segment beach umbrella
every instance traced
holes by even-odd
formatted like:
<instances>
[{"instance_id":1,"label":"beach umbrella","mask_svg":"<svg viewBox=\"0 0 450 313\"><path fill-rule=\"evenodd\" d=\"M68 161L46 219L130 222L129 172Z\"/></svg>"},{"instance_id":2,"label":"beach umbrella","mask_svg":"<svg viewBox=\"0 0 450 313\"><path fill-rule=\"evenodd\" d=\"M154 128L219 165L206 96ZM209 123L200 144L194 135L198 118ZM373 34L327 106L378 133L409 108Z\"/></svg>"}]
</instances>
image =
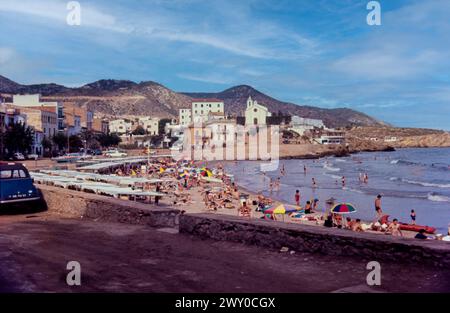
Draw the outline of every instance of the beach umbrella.
<instances>
[{"instance_id":1,"label":"beach umbrella","mask_svg":"<svg viewBox=\"0 0 450 313\"><path fill-rule=\"evenodd\" d=\"M335 205L331 210L332 213L341 214L347 214L356 212L356 209L352 204L348 203L342 203Z\"/></svg>"},{"instance_id":2,"label":"beach umbrella","mask_svg":"<svg viewBox=\"0 0 450 313\"><path fill-rule=\"evenodd\" d=\"M282 204L281 205L274 207L272 207L264 211L265 214L285 214L299 211L300 209L300 207L290 205L286 205Z\"/></svg>"},{"instance_id":3,"label":"beach umbrella","mask_svg":"<svg viewBox=\"0 0 450 313\"><path fill-rule=\"evenodd\" d=\"M211 177L207 177L203 176L202 179L207 182L212 183L222 183L222 180L215 178Z\"/></svg>"}]
</instances>

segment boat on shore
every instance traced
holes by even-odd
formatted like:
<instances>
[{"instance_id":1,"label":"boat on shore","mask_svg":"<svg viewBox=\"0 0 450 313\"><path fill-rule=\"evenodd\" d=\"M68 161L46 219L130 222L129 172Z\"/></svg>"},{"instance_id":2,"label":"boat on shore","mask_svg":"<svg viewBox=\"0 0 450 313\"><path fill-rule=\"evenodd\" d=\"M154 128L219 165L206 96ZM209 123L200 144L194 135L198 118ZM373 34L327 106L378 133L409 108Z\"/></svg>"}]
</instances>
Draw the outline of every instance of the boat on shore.
<instances>
[{"instance_id":1,"label":"boat on shore","mask_svg":"<svg viewBox=\"0 0 450 313\"><path fill-rule=\"evenodd\" d=\"M436 232L436 228L435 227L420 225L414 224L410 224L399 222L400 228L400 230L418 232L423 229L426 233L430 234L434 234ZM389 225L391 222L387 219L389 219L389 215L384 215L381 219L381 224L385 224Z\"/></svg>"}]
</instances>

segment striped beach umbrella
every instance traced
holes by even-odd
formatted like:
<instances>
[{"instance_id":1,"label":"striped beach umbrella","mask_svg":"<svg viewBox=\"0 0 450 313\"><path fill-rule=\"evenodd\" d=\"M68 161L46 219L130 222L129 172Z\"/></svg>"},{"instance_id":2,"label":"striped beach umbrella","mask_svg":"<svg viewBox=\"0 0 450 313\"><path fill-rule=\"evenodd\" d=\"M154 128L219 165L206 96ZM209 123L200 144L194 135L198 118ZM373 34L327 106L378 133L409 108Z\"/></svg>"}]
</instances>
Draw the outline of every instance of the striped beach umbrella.
<instances>
[{"instance_id":1,"label":"striped beach umbrella","mask_svg":"<svg viewBox=\"0 0 450 313\"><path fill-rule=\"evenodd\" d=\"M272 207L266 210L264 210L264 214L285 214L293 212L296 212L300 210L300 207L299 207L288 205L281 204L281 205L274 207Z\"/></svg>"},{"instance_id":2,"label":"striped beach umbrella","mask_svg":"<svg viewBox=\"0 0 450 313\"><path fill-rule=\"evenodd\" d=\"M353 213L357 211L355 207L352 204L348 203L341 203L336 205L331 209L332 214L333 213L340 214L346 214Z\"/></svg>"}]
</instances>

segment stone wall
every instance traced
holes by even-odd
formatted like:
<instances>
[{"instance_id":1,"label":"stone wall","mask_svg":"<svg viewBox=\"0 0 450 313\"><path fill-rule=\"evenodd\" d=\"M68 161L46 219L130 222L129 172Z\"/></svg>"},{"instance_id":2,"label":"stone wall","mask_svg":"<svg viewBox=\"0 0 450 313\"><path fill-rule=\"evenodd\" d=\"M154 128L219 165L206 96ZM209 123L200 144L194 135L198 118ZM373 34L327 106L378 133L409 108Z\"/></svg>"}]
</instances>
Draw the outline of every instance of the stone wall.
<instances>
[{"instance_id":1,"label":"stone wall","mask_svg":"<svg viewBox=\"0 0 450 313\"><path fill-rule=\"evenodd\" d=\"M424 263L434 266L450 267L450 244L445 242L427 241L366 233L357 233L343 230L312 226L260 220L246 220L237 217L211 214L180 215L180 233L191 234L196 236L218 240L225 240L278 249L282 247L287 247L292 250L297 251L356 257L366 260L375 261L391 261L405 263Z\"/></svg>"},{"instance_id":2,"label":"stone wall","mask_svg":"<svg viewBox=\"0 0 450 313\"><path fill-rule=\"evenodd\" d=\"M178 223L179 210L161 206L156 206L112 198L81 192L43 185L39 185L39 189L42 191L45 202L46 201L49 213L71 218L85 218L94 219L102 221L132 224L148 225L154 227L176 227Z\"/></svg>"}]
</instances>

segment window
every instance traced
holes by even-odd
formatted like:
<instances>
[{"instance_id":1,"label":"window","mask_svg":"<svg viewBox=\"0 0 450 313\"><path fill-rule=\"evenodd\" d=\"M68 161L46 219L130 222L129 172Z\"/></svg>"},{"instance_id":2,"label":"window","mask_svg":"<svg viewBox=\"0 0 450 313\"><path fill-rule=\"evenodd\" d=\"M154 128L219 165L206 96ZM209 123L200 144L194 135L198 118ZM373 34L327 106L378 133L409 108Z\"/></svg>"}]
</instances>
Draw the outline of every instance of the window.
<instances>
[{"instance_id":1,"label":"window","mask_svg":"<svg viewBox=\"0 0 450 313\"><path fill-rule=\"evenodd\" d=\"M256 107L254 110L255 114L257 111Z\"/></svg>"},{"instance_id":2,"label":"window","mask_svg":"<svg viewBox=\"0 0 450 313\"><path fill-rule=\"evenodd\" d=\"M22 170L13 170L12 173L12 177L15 178L25 178L27 177L24 171Z\"/></svg>"},{"instance_id":3,"label":"window","mask_svg":"<svg viewBox=\"0 0 450 313\"><path fill-rule=\"evenodd\" d=\"M3 179L8 179L12 177L12 173L11 170L2 170L0 173L0 178Z\"/></svg>"}]
</instances>

